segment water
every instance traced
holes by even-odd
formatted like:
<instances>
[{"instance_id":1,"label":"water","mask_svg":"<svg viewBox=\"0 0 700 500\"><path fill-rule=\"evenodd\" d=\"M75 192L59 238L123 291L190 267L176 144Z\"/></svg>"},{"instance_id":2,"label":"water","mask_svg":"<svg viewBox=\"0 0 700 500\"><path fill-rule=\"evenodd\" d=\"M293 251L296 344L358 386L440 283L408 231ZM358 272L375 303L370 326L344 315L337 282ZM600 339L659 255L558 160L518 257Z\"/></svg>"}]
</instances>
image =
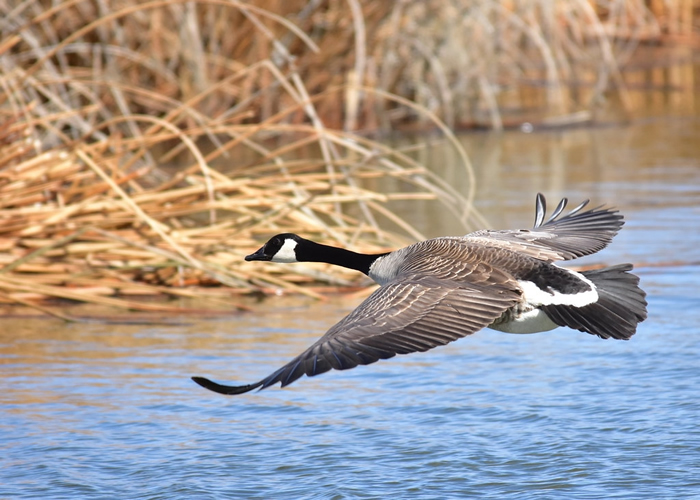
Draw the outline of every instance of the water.
<instances>
[{"instance_id":1,"label":"water","mask_svg":"<svg viewBox=\"0 0 700 500\"><path fill-rule=\"evenodd\" d=\"M184 316L178 326L75 325L34 318L4 318L0 331L0 464L0 498L261 498L540 498L700 498L700 329L700 153L698 121L655 121L628 128L468 137L481 170L477 205L497 228L530 225L534 192L614 202L629 221L611 247L588 261L603 263L635 261L650 303L649 316L630 342L606 341L566 329L522 337L488 330L431 352L402 357L345 372L302 379L285 390L275 389L227 398L204 390L189 380L189 375L204 375L220 381L245 383L259 380L302 350L356 304L343 297L326 304L274 298L262 303L255 313L209 321ZM425 232L431 232L442 219L426 217ZM483 156L495 148L497 159L490 163Z\"/></svg>"}]
</instances>

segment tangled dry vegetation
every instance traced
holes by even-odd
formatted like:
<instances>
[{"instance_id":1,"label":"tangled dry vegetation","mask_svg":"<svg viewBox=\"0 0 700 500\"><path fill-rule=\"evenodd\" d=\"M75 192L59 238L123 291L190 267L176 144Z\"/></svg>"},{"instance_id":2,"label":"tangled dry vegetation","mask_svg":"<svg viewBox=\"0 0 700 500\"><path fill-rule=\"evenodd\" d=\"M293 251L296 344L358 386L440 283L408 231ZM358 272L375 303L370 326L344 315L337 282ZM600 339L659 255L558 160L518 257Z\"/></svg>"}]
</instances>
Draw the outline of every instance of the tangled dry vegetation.
<instances>
[{"instance_id":1,"label":"tangled dry vegetation","mask_svg":"<svg viewBox=\"0 0 700 500\"><path fill-rule=\"evenodd\" d=\"M421 235L386 207L391 200L440 197L459 218L469 218L469 200L434 177L404 153L353 134L329 128L318 110L318 97L311 95L282 40L288 35L316 53L319 47L289 21L256 7L210 2L179 4L121 3L109 12L98 12L99 2L66 2L45 11L38 2L27 2L22 13L6 13L5 26L15 25L14 34L3 36L3 123L0 134L0 295L6 302L32 304L38 298L54 297L147 310L169 310L169 305L141 300L142 294L225 299L232 293L280 287L319 297L325 288L301 285L357 285L357 276L343 270L305 267L243 265L242 257L275 232L289 231L370 251L389 248ZM259 56L257 62L240 61L240 39L257 46L245 49ZM455 140L453 144L468 168L468 158ZM229 38L231 26L240 26L243 32ZM226 291L211 286L224 283Z\"/></svg>"},{"instance_id":2,"label":"tangled dry vegetation","mask_svg":"<svg viewBox=\"0 0 700 500\"><path fill-rule=\"evenodd\" d=\"M658 35L659 27L642 0L613 1L603 10L584 0L571 1L367 2L348 0L270 2L225 0L27 1L0 7L0 301L45 309L35 299L59 298L146 310L172 310L170 305L141 300L141 296L199 297L231 304L230 293L283 288L318 297L330 286L358 284L356 275L341 269L242 264L242 258L274 232L287 231L367 251L381 251L423 236L390 210L393 200L437 199L469 229L482 223L471 207L473 192L457 193L403 151L366 138L359 130L388 130L400 124L421 123L442 131L446 148L453 148L471 179L468 157L446 125L481 123L501 127L502 97L515 81L535 80L548 84L544 97L556 115L577 110L582 101L564 98L561 82L575 77L575 60L598 68L588 99L617 79L618 55L641 39Z\"/></svg>"}]
</instances>

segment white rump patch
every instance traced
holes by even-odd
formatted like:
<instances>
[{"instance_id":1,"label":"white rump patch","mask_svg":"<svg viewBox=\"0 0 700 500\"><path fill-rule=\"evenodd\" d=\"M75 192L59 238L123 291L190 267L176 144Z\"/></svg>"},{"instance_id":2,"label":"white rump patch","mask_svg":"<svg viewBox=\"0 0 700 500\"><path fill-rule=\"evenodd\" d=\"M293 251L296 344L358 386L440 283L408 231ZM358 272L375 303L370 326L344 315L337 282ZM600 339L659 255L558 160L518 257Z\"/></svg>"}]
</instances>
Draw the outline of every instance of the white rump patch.
<instances>
[{"instance_id":1,"label":"white rump patch","mask_svg":"<svg viewBox=\"0 0 700 500\"><path fill-rule=\"evenodd\" d=\"M298 242L288 237L280 248L274 255L271 260L273 262L285 263L289 263L298 262L295 251Z\"/></svg>"},{"instance_id":2,"label":"white rump patch","mask_svg":"<svg viewBox=\"0 0 700 500\"><path fill-rule=\"evenodd\" d=\"M590 290L572 294L566 294L555 291L548 291L540 289L535 283L528 281L517 281L524 293L524 302L535 307L546 305L565 305L577 307L582 307L594 303L598 300L598 294L595 285L589 280L579 273L566 269L565 270L572 274L585 283L589 285Z\"/></svg>"}]
</instances>

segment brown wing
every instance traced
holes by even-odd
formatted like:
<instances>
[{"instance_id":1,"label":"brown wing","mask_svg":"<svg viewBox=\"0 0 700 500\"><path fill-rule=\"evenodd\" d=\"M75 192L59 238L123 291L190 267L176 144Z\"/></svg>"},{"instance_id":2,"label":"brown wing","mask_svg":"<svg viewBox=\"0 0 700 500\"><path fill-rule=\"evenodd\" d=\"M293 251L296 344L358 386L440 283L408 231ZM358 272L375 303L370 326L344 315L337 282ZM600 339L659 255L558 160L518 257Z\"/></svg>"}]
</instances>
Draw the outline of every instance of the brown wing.
<instances>
[{"instance_id":1,"label":"brown wing","mask_svg":"<svg viewBox=\"0 0 700 500\"><path fill-rule=\"evenodd\" d=\"M489 325L518 300L519 295L510 282L480 284L446 281L424 276L417 276L390 283L380 288L308 349L281 368L257 383L240 386L221 385L201 377L192 377L196 382L206 388L224 394L241 394L257 388L263 389L279 382L283 388L303 375L312 376L334 369L343 370L404 354L431 349L473 333Z\"/></svg>"},{"instance_id":2,"label":"brown wing","mask_svg":"<svg viewBox=\"0 0 700 500\"><path fill-rule=\"evenodd\" d=\"M468 234L465 238L477 244L505 248L526 255L550 262L561 260L567 260L595 253L606 247L624 224L622 216L614 209L599 207L580 212L588 203L588 199L563 217L558 218L567 204L567 199L563 198L550 217L545 223L546 203L544 195L538 194L536 202L536 220L532 230L482 230Z\"/></svg>"}]
</instances>

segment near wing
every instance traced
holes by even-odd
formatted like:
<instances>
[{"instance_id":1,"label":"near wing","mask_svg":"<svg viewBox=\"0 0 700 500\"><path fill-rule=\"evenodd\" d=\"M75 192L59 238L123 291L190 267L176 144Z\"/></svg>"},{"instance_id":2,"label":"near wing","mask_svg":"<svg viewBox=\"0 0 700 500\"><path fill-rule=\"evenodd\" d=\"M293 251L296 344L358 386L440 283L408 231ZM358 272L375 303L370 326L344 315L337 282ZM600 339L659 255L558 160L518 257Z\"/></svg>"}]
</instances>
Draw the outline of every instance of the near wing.
<instances>
[{"instance_id":1,"label":"near wing","mask_svg":"<svg viewBox=\"0 0 700 500\"><path fill-rule=\"evenodd\" d=\"M586 200L566 215L557 219L567 205L567 198L562 199L550 217L544 222L546 214L546 202L544 196L538 192L536 203L536 215L534 227L530 230L481 230L469 234L464 237L477 243L505 248L550 262L560 260L567 260L595 253L606 247L624 224L623 217L615 209L599 207L580 212L589 202Z\"/></svg>"},{"instance_id":2,"label":"near wing","mask_svg":"<svg viewBox=\"0 0 700 500\"><path fill-rule=\"evenodd\" d=\"M506 284L489 283L485 285L438 280L430 277L420 276L390 283L378 289L351 313L333 327L311 347L281 368L257 383L239 386L222 385L201 377L193 377L194 381L206 388L222 394L241 394L257 388L263 389L279 382L283 388L303 375L314 376L333 369L342 370L368 364L400 354L427 350L473 333L489 325L520 298L518 293Z\"/></svg>"}]
</instances>

